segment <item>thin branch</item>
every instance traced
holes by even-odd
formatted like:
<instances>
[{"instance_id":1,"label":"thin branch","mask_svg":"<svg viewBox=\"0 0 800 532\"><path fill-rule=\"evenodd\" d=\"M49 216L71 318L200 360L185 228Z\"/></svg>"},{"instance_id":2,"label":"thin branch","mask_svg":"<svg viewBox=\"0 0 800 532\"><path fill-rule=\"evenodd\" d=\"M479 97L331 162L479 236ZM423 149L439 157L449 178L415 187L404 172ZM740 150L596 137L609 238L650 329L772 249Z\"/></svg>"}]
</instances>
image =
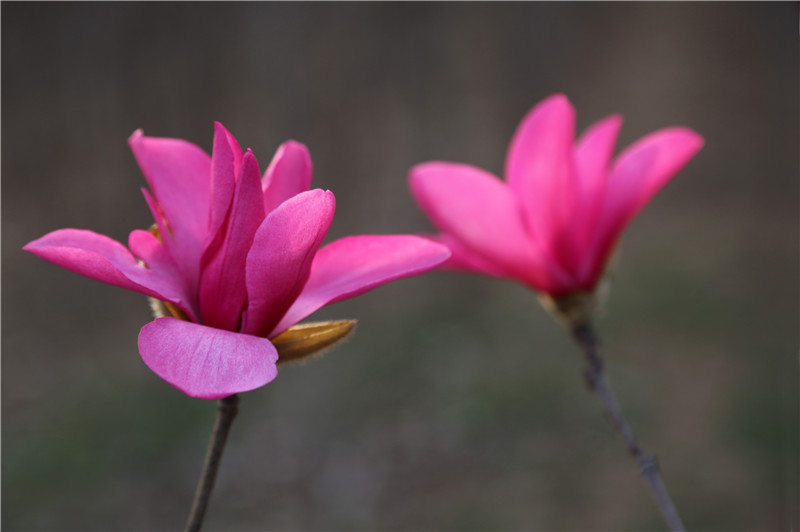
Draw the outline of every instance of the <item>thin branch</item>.
<instances>
[{"instance_id":1,"label":"thin branch","mask_svg":"<svg viewBox=\"0 0 800 532\"><path fill-rule=\"evenodd\" d=\"M198 532L201 528L216 477L219 465L230 427L238 411L238 395L232 395L219 400L216 420L206 456L201 476L199 481L186 527L186 532Z\"/></svg>"},{"instance_id":2,"label":"thin branch","mask_svg":"<svg viewBox=\"0 0 800 532\"><path fill-rule=\"evenodd\" d=\"M683 532L685 529L660 474L656 457L651 455L646 455L639 446L629 425L612 391L603 371L603 362L598 349L598 339L589 323L584 323L573 326L572 331L574 336L583 348L588 366L585 375L588 386L599 395L616 430L622 437L631 455L637 460L642 474L645 478L667 524L672 532Z\"/></svg>"}]
</instances>

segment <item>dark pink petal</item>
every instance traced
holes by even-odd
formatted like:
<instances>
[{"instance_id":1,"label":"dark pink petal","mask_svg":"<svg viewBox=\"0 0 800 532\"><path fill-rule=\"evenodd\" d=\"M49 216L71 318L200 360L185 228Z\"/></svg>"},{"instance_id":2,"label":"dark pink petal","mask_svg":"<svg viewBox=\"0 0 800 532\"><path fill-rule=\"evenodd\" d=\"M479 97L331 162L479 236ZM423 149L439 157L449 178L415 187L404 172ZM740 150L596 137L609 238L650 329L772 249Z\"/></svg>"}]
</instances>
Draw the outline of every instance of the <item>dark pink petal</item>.
<instances>
[{"instance_id":1,"label":"dark pink petal","mask_svg":"<svg viewBox=\"0 0 800 532\"><path fill-rule=\"evenodd\" d=\"M312 164L309 152L305 145L295 141L290 140L281 145L278 149L264 175L262 185L263 191L265 212L269 213L284 201L298 194L309 190L312 178Z\"/></svg>"},{"instance_id":2,"label":"dark pink petal","mask_svg":"<svg viewBox=\"0 0 800 532\"><path fill-rule=\"evenodd\" d=\"M298 194L282 203L268 215L257 232L246 261L246 275L248 306L243 318L242 332L267 337L300 293L308 278L312 260L327 232L335 212L335 200L332 192L316 189Z\"/></svg>"},{"instance_id":3,"label":"dark pink petal","mask_svg":"<svg viewBox=\"0 0 800 532\"><path fill-rule=\"evenodd\" d=\"M602 270L609 254L625 227L666 183L680 171L703 146L704 139L691 129L675 127L661 130L648 135L626 149L617 159L611 174L597 222L594 244L591 255L591 261L587 261L583 275L585 279L595 280Z\"/></svg>"},{"instance_id":4,"label":"dark pink petal","mask_svg":"<svg viewBox=\"0 0 800 532\"><path fill-rule=\"evenodd\" d=\"M318 251L313 261L308 281L297 299L269 336L274 337L325 305L356 296L393 280L420 274L430 270L440 264L450 256L449 250L444 246L425 238L409 235L359 235L340 239L328 244Z\"/></svg>"},{"instance_id":5,"label":"dark pink petal","mask_svg":"<svg viewBox=\"0 0 800 532\"><path fill-rule=\"evenodd\" d=\"M222 226L227 216L233 199L235 182L240 168L243 155L241 148L236 140L220 123L216 122L211 163L211 188L209 221L206 237L204 254L209 247L218 246L219 242L214 243L215 237L224 238L224 233L220 234Z\"/></svg>"},{"instance_id":6,"label":"dark pink petal","mask_svg":"<svg viewBox=\"0 0 800 532\"><path fill-rule=\"evenodd\" d=\"M533 108L521 122L511 142L506 161L506 179L521 205L528 225L537 240L557 254L564 240L565 232L571 223L577 185L574 170L573 147L575 132L575 110L564 95L558 94L546 99Z\"/></svg>"},{"instance_id":7,"label":"dark pink petal","mask_svg":"<svg viewBox=\"0 0 800 532\"><path fill-rule=\"evenodd\" d=\"M161 268L168 259L155 250L151 242L140 241L139 236L134 236L137 246L137 251L148 257L153 263L153 269L139 264L134 256L121 244L105 236L87 230L69 229L61 229L50 233L26 245L23 249L66 269L96 280L171 302L187 310L183 281L174 268Z\"/></svg>"},{"instance_id":8,"label":"dark pink petal","mask_svg":"<svg viewBox=\"0 0 800 532\"><path fill-rule=\"evenodd\" d=\"M155 320L142 328L138 341L140 353L146 365L164 380L189 396L204 399L216 399L258 388L272 381L277 375L276 362L279 356L273 345L266 339L217 329L167 317Z\"/></svg>"},{"instance_id":9,"label":"dark pink petal","mask_svg":"<svg viewBox=\"0 0 800 532\"><path fill-rule=\"evenodd\" d=\"M409 178L412 195L439 230L450 235L486 262L495 264L496 268L543 290L557 290L569 283L562 270L545 256L535 241L529 235L520 206L511 189L490 173L468 165L430 161L412 168Z\"/></svg>"},{"instance_id":10,"label":"dark pink petal","mask_svg":"<svg viewBox=\"0 0 800 532\"><path fill-rule=\"evenodd\" d=\"M229 214L222 228L224 235L214 254L209 258L204 254L204 264L208 260L202 271L199 290L199 303L203 324L226 330L239 330L241 316L247 297L245 278L245 263L256 232L264 218L263 205L261 195L261 176L256 159L249 149L241 164L241 173L235 184L235 193Z\"/></svg>"},{"instance_id":11,"label":"dark pink petal","mask_svg":"<svg viewBox=\"0 0 800 532\"><path fill-rule=\"evenodd\" d=\"M139 129L129 139L129 144L160 208L166 219L169 230L168 234L161 234L168 249L190 284L196 285L199 273L199 263L206 232L208 227L211 161L208 155L195 145L180 139L145 137Z\"/></svg>"}]
</instances>

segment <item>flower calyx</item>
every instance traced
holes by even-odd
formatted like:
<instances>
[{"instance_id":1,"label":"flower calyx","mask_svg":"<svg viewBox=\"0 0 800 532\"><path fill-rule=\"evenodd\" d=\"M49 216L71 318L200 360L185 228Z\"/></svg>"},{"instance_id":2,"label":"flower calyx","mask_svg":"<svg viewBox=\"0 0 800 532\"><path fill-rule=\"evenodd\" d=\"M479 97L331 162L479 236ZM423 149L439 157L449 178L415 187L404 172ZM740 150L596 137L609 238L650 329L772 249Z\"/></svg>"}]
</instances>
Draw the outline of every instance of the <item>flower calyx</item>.
<instances>
[{"instance_id":1,"label":"flower calyx","mask_svg":"<svg viewBox=\"0 0 800 532\"><path fill-rule=\"evenodd\" d=\"M347 338L354 330L357 320L353 319L303 323L295 325L271 340L279 354L278 367L287 363L304 362L313 357L323 355L325 351Z\"/></svg>"},{"instance_id":2,"label":"flower calyx","mask_svg":"<svg viewBox=\"0 0 800 532\"><path fill-rule=\"evenodd\" d=\"M598 303L594 293L590 292L582 292L578 291L559 297L553 297L545 293L540 293L539 298L540 302L545 309L559 321L572 330L589 323Z\"/></svg>"}]
</instances>

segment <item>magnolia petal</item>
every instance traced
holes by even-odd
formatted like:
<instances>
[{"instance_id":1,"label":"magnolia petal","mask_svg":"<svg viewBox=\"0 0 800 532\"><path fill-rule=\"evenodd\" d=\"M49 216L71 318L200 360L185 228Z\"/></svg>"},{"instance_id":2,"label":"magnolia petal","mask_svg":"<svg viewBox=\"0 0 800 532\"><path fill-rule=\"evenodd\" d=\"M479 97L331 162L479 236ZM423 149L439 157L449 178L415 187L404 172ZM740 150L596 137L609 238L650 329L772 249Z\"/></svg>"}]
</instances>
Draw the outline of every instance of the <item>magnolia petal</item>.
<instances>
[{"instance_id":1,"label":"magnolia petal","mask_svg":"<svg viewBox=\"0 0 800 532\"><path fill-rule=\"evenodd\" d=\"M145 137L140 129L129 137L129 144L155 197L162 208L170 225L175 232L186 230L193 235L202 235L206 233L209 208L210 179L211 159L200 147L181 139Z\"/></svg>"},{"instance_id":2,"label":"magnolia petal","mask_svg":"<svg viewBox=\"0 0 800 532\"><path fill-rule=\"evenodd\" d=\"M604 188L611 168L611 161L619 133L623 123L623 118L619 115L615 114L593 124L582 134L575 147L575 159L576 171L581 197L595 197L599 191Z\"/></svg>"},{"instance_id":3,"label":"magnolia petal","mask_svg":"<svg viewBox=\"0 0 800 532\"><path fill-rule=\"evenodd\" d=\"M448 234L441 234L430 237L435 241L437 241L450 248L451 256L442 265L442 269L477 273L497 277L504 277L508 275L503 269L496 264L489 261L473 251L453 236Z\"/></svg>"},{"instance_id":4,"label":"magnolia petal","mask_svg":"<svg viewBox=\"0 0 800 532\"><path fill-rule=\"evenodd\" d=\"M313 171L311 158L308 149L304 144L291 140L281 145L276 152L269 166L265 172L262 184L265 213L269 213L284 201L298 194L309 190Z\"/></svg>"},{"instance_id":5,"label":"magnolia petal","mask_svg":"<svg viewBox=\"0 0 800 532\"><path fill-rule=\"evenodd\" d=\"M159 241L158 237L151 232L146 230L136 229L130 233L128 241L128 247L134 256L143 261L148 269L164 272L169 272L169 275L180 279L179 273L171 257L166 250L162 242Z\"/></svg>"},{"instance_id":6,"label":"magnolia petal","mask_svg":"<svg viewBox=\"0 0 800 532\"><path fill-rule=\"evenodd\" d=\"M159 253L156 263L152 269L140 264L125 246L110 238L87 230L69 229L61 229L47 234L42 237L27 244L23 249L59 266L92 279L171 302L187 310L183 281L175 269L155 267L159 264L163 266L167 259ZM152 248L152 243L137 243L137 250L152 261L156 253ZM133 238L138 242L139 235Z\"/></svg>"},{"instance_id":7,"label":"magnolia petal","mask_svg":"<svg viewBox=\"0 0 800 532\"><path fill-rule=\"evenodd\" d=\"M582 277L592 282L596 281L602 270L609 254L621 233L630 221L638 214L657 192L687 164L702 147L704 143L703 138L695 132L687 128L674 127L660 130L644 137L623 151L617 159L612 171L597 221L595 234L594 245L591 251L591 261L587 261Z\"/></svg>"},{"instance_id":8,"label":"magnolia petal","mask_svg":"<svg viewBox=\"0 0 800 532\"><path fill-rule=\"evenodd\" d=\"M220 244L217 240L222 238L221 229L230 209L233 199L235 183L243 156L242 150L235 138L219 122L215 122L215 131L211 163L211 189L210 208L206 238L204 248L204 258L207 254L209 248Z\"/></svg>"},{"instance_id":9,"label":"magnolia petal","mask_svg":"<svg viewBox=\"0 0 800 532\"><path fill-rule=\"evenodd\" d=\"M300 293L308 278L313 257L327 233L335 211L335 198L331 192L316 189L301 193L285 201L268 214L257 231L246 261L246 280L248 305L243 317L242 332L266 337L275 327Z\"/></svg>"},{"instance_id":10,"label":"magnolia petal","mask_svg":"<svg viewBox=\"0 0 800 532\"><path fill-rule=\"evenodd\" d=\"M191 286L196 286L199 274L199 264L208 224L211 158L196 145L180 139L145 137L140 129L129 138L129 144L139 165L166 220L170 236L164 235L165 244Z\"/></svg>"},{"instance_id":11,"label":"magnolia petal","mask_svg":"<svg viewBox=\"0 0 800 532\"><path fill-rule=\"evenodd\" d=\"M560 263L577 279L585 265L599 210L603 200L609 175L614 148L622 125L622 116L613 115L592 125L583 133L575 148L576 187L573 207L569 220L561 229L559 235L554 237L554 247L557 251Z\"/></svg>"},{"instance_id":12,"label":"magnolia petal","mask_svg":"<svg viewBox=\"0 0 800 532\"><path fill-rule=\"evenodd\" d=\"M143 187L141 190L152 216L153 216L158 232L158 237L161 241L166 243L172 241L171 233L164 215L157 202L148 189Z\"/></svg>"},{"instance_id":13,"label":"magnolia petal","mask_svg":"<svg viewBox=\"0 0 800 532\"><path fill-rule=\"evenodd\" d=\"M199 303L203 324L227 330L238 330L247 297L245 274L245 264L256 232L264 218L263 204L260 195L260 172L256 159L249 149L241 165L241 174L236 182L235 194L228 217L223 227L226 231L224 238L216 253L211 257L201 273L199 292Z\"/></svg>"},{"instance_id":14,"label":"magnolia petal","mask_svg":"<svg viewBox=\"0 0 800 532\"><path fill-rule=\"evenodd\" d=\"M137 229L129 234L128 247L135 256L144 262L148 269L172 280L175 286L180 288L182 304L178 306L168 301L161 302L170 308L171 312L181 314L184 319L198 321L199 313L192 303L191 289L187 284L166 248L156 235L149 231Z\"/></svg>"},{"instance_id":15,"label":"magnolia petal","mask_svg":"<svg viewBox=\"0 0 800 532\"><path fill-rule=\"evenodd\" d=\"M565 229L571 222L577 185L575 178L573 155L573 146L575 134L575 111L566 96L557 93L536 105L522 120L512 139L507 156L505 173L507 181L520 203L528 226L538 242L557 254Z\"/></svg>"},{"instance_id":16,"label":"magnolia petal","mask_svg":"<svg viewBox=\"0 0 800 532\"><path fill-rule=\"evenodd\" d=\"M485 261L496 265L496 269L507 272L511 276L543 289L561 289L567 281L564 272L544 255L542 250L530 236L524 221L520 206L512 190L493 175L476 167L457 163L429 162L412 168L409 179L411 191L417 202L439 230L451 236Z\"/></svg>"},{"instance_id":17,"label":"magnolia petal","mask_svg":"<svg viewBox=\"0 0 800 532\"><path fill-rule=\"evenodd\" d=\"M258 388L272 381L277 375L276 363L278 358L276 349L267 339L213 328L168 317L157 319L142 328L138 341L140 353L146 365L159 376L173 386L189 396L204 399L216 399Z\"/></svg>"},{"instance_id":18,"label":"magnolia petal","mask_svg":"<svg viewBox=\"0 0 800 532\"><path fill-rule=\"evenodd\" d=\"M308 281L297 299L269 336L273 337L311 314L325 305L353 297L394 280L420 274L430 270L440 264L450 256L450 251L444 246L425 238L409 235L361 235L343 238L330 243L318 251L313 261Z\"/></svg>"}]
</instances>

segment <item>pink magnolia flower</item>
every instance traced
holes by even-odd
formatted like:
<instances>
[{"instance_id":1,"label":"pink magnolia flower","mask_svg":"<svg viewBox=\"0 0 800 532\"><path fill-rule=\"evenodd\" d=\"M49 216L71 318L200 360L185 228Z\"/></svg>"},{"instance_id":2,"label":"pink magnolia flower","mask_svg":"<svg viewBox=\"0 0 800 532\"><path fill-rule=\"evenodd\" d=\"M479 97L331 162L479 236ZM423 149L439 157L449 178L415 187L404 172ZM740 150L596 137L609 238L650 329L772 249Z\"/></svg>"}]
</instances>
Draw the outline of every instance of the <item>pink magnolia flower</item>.
<instances>
[{"instance_id":1,"label":"pink magnolia flower","mask_svg":"<svg viewBox=\"0 0 800 532\"><path fill-rule=\"evenodd\" d=\"M575 142L575 111L566 97L559 94L547 98L532 109L522 121L513 138L506 158L505 183L486 171L464 164L441 162L422 163L411 170L409 180L413 196L441 233L440 238L453 252L445 267L517 280L554 298L595 290L611 254L623 230L650 200L702 147L703 139L691 129L676 127L662 129L644 137L623 151L612 162L612 154L622 122L621 116L613 115L594 124Z\"/></svg>"},{"instance_id":2,"label":"pink magnolia flower","mask_svg":"<svg viewBox=\"0 0 800 532\"><path fill-rule=\"evenodd\" d=\"M331 191L309 190L313 168L306 146L290 140L279 148L262 179L257 161L249 149L245 154L236 140L222 125L216 123L212 157L195 145L180 139L146 137L139 130L128 139L151 190L142 190L158 227L160 238L145 230L135 230L129 235L128 248L104 235L77 229L60 229L27 244L24 249L83 276L148 295L177 307L187 318L162 317L144 326L139 336L139 351L145 363L159 376L188 395L210 400L261 387L276 378L278 353L270 340L327 304L350 298L390 281L428 271L446 259L450 252L442 245L411 235L365 235L342 238L319 249L334 216L335 200Z\"/></svg>"}]
</instances>

